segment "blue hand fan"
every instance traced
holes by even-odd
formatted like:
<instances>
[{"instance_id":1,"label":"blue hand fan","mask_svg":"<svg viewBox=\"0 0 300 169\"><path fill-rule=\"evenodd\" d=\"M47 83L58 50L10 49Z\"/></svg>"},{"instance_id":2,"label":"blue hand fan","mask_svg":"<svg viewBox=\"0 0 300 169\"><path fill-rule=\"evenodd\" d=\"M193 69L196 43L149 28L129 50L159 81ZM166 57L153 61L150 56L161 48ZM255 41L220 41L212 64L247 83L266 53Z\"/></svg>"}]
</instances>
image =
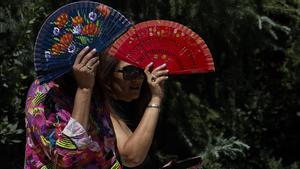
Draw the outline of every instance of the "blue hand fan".
<instances>
[{"instance_id":1,"label":"blue hand fan","mask_svg":"<svg viewBox=\"0 0 300 169\"><path fill-rule=\"evenodd\" d=\"M116 10L103 4L89 1L81 1L77 2L71 3L60 8L50 15L44 23L39 31L35 45L34 54L34 63L37 76L41 84L48 82L57 78L69 71L70 71L78 53L86 46L90 46L91 49L96 48L97 52L101 52L114 42L117 38L131 27L132 23L120 13Z\"/></svg>"}]
</instances>

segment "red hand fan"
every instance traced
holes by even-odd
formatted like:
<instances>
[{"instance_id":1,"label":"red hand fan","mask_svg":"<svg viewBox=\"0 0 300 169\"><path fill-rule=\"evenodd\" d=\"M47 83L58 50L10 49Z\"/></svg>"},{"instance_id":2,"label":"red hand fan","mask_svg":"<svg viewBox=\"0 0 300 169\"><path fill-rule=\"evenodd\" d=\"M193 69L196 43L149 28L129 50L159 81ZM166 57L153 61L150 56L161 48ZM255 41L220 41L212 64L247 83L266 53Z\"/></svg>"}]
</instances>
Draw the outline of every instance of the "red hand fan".
<instances>
[{"instance_id":1,"label":"red hand fan","mask_svg":"<svg viewBox=\"0 0 300 169\"><path fill-rule=\"evenodd\" d=\"M210 72L215 70L212 56L207 46L201 37L190 29L183 25L172 21L162 20L153 20L140 23L132 27L117 40L113 44L109 51L109 54L138 67L143 68L152 61L155 67L160 65L166 63L170 74L180 74L199 73Z\"/></svg>"}]
</instances>

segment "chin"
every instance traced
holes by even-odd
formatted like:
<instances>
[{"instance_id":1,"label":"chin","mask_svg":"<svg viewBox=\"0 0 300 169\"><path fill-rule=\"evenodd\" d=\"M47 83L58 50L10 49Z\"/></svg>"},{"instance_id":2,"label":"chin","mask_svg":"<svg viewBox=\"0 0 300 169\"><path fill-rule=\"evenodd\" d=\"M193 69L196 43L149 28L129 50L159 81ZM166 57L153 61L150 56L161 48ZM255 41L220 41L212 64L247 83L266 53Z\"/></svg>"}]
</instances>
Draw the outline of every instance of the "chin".
<instances>
[{"instance_id":1,"label":"chin","mask_svg":"<svg viewBox=\"0 0 300 169\"><path fill-rule=\"evenodd\" d=\"M139 98L140 94L140 91L131 91L127 93L128 94L123 95L122 100L129 102Z\"/></svg>"},{"instance_id":2,"label":"chin","mask_svg":"<svg viewBox=\"0 0 300 169\"><path fill-rule=\"evenodd\" d=\"M139 98L139 94L137 94L133 95L131 98L130 96L130 101L134 100Z\"/></svg>"},{"instance_id":3,"label":"chin","mask_svg":"<svg viewBox=\"0 0 300 169\"><path fill-rule=\"evenodd\" d=\"M139 95L136 96L132 98L134 99L132 100L137 99L139 98Z\"/></svg>"},{"instance_id":4,"label":"chin","mask_svg":"<svg viewBox=\"0 0 300 169\"><path fill-rule=\"evenodd\" d=\"M139 95L135 95L130 97L126 96L128 97L124 97L121 99L119 99L127 102L130 102L136 99L138 99Z\"/></svg>"}]
</instances>

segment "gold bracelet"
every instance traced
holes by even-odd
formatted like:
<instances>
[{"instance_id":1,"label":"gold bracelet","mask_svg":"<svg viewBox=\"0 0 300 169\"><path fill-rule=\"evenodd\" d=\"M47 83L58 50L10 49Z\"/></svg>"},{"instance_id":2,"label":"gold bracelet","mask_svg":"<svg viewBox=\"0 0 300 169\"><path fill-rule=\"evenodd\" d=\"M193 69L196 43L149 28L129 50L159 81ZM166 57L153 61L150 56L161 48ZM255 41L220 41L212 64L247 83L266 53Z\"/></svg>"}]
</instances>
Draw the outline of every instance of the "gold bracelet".
<instances>
[{"instance_id":1,"label":"gold bracelet","mask_svg":"<svg viewBox=\"0 0 300 169\"><path fill-rule=\"evenodd\" d=\"M158 104L148 104L147 108L155 108L160 109L160 105Z\"/></svg>"}]
</instances>

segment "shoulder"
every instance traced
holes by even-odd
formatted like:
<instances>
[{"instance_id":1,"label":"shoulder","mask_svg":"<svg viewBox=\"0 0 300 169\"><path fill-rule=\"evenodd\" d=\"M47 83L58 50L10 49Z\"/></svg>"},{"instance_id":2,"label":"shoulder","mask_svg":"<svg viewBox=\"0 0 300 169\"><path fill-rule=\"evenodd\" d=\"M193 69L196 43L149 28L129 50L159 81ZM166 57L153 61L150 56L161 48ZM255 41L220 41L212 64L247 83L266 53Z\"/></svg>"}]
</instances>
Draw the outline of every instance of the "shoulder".
<instances>
[{"instance_id":1,"label":"shoulder","mask_svg":"<svg viewBox=\"0 0 300 169\"><path fill-rule=\"evenodd\" d=\"M41 83L37 80L35 80L31 85L28 92L28 96L34 96L38 94L46 94L53 88L58 88L58 85L53 81L51 81L47 83L39 84Z\"/></svg>"},{"instance_id":2,"label":"shoulder","mask_svg":"<svg viewBox=\"0 0 300 169\"><path fill-rule=\"evenodd\" d=\"M40 84L38 80L35 80L31 85L28 91L26 101L26 110L27 110L33 107L43 104L44 101L49 94L51 90L51 89L58 88L58 85L54 82L52 81L47 83L41 84Z\"/></svg>"}]
</instances>

